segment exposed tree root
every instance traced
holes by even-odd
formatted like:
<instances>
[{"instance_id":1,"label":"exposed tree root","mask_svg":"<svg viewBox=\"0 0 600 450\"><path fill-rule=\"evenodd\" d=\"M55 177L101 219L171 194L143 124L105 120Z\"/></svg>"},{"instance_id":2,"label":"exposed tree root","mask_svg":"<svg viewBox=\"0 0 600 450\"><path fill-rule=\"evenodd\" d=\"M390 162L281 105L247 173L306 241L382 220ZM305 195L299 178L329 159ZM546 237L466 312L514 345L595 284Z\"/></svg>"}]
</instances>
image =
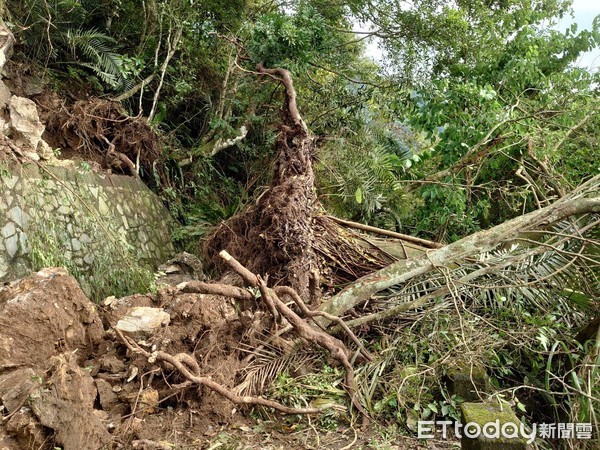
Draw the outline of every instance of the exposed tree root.
<instances>
[{"instance_id":1,"label":"exposed tree root","mask_svg":"<svg viewBox=\"0 0 600 450\"><path fill-rule=\"evenodd\" d=\"M159 361L167 363L174 367L188 380L198 385L205 386L221 395L236 404L246 404L257 405L272 408L283 413L290 414L312 414L317 413L322 410L318 408L291 408L274 401L269 400L261 397L247 396L240 396L235 394L223 386L206 377L199 375L200 369L198 363L194 357L185 353L181 353L173 355L160 351L149 352L145 350L130 338L124 336L120 330L116 329L114 330L124 344L132 353L141 355L146 358L152 363Z\"/></svg>"},{"instance_id":2,"label":"exposed tree root","mask_svg":"<svg viewBox=\"0 0 600 450\"><path fill-rule=\"evenodd\" d=\"M132 117L127 114L120 103L96 98L81 100L69 105L63 101L50 97L40 101L42 119L46 124L48 142L53 147L59 147L68 154L72 152L88 156L101 158L105 167L120 172L130 173L136 175L141 172L143 177L149 178L154 170L162 170L154 163L161 157L157 134L151 129L146 119L140 116Z\"/></svg>"},{"instance_id":3,"label":"exposed tree root","mask_svg":"<svg viewBox=\"0 0 600 450\"><path fill-rule=\"evenodd\" d=\"M296 103L296 95L289 72L283 69L266 69L261 66L259 72L272 77L282 82L285 88L285 98L281 131L276 141L277 155L272 183L268 191L258 199L257 203L246 211L234 217L218 229L207 245L207 252L216 263L219 250L225 249L239 257L243 263L256 273L269 274L277 280L284 280L300 293L304 298L308 298L310 293L310 274L319 270L314 251L314 235L311 221L313 210L318 204L315 191L312 164L313 141L298 111Z\"/></svg>"},{"instance_id":4,"label":"exposed tree root","mask_svg":"<svg viewBox=\"0 0 600 450\"><path fill-rule=\"evenodd\" d=\"M367 414L356 398L356 384L354 378L354 372L350 359L351 353L342 341L332 336L325 331L310 325L306 320L295 312L281 300L280 296L289 296L298 307L302 315L309 319L320 317L337 324L357 346L359 352L367 360L372 360L371 356L348 326L341 319L322 311L311 311L306 305L299 294L292 288L287 286L268 287L264 279L249 270L226 251L221 251L220 256L228 267L241 276L245 283L254 288L258 288L261 294L261 300L277 322L283 322L284 327L278 334L295 330L301 339L325 349L345 369L345 387L355 408L366 418ZM221 295L244 301L254 300L254 295L250 292L241 288L222 284L215 284L199 282L186 282L177 286L178 290L185 292L192 292ZM180 364L186 364L185 372L176 366L188 379L197 382L188 375L197 376L196 361L188 361L189 355L177 355L176 359ZM155 352L161 359L165 354ZM144 355L151 356L147 351ZM172 360L162 358L168 362Z\"/></svg>"},{"instance_id":5,"label":"exposed tree root","mask_svg":"<svg viewBox=\"0 0 600 450\"><path fill-rule=\"evenodd\" d=\"M240 300L246 300L250 301L254 300L253 294L246 290L239 287L216 283L209 283L194 281L182 283L176 287L182 292L189 293L197 293L219 295L234 298Z\"/></svg>"},{"instance_id":6,"label":"exposed tree root","mask_svg":"<svg viewBox=\"0 0 600 450\"><path fill-rule=\"evenodd\" d=\"M303 340L317 345L329 351L330 355L344 367L346 375L346 389L353 404L365 419L368 415L356 398L356 385L354 377L354 371L349 359L349 352L343 342L322 330L313 327L286 305L279 297L276 290L268 288L263 278L252 273L225 251L220 252L221 258L252 287L258 287L262 295L262 299L268 304L270 309L274 308L282 317L286 319ZM291 295L303 311L310 312L295 290L289 287L279 287L279 292ZM350 330L346 327L354 339L358 340ZM314 315L321 315L319 312Z\"/></svg>"},{"instance_id":7,"label":"exposed tree root","mask_svg":"<svg viewBox=\"0 0 600 450\"><path fill-rule=\"evenodd\" d=\"M334 316L323 311L313 311L309 309L297 293L292 288L285 286L278 286L273 289L278 296L287 295L295 302L305 316L310 318L319 317L323 317L338 324L338 325L357 346L362 355L369 361L373 361L372 357L356 336L350 329L343 320L338 317ZM319 325L316 321L315 324Z\"/></svg>"},{"instance_id":8,"label":"exposed tree root","mask_svg":"<svg viewBox=\"0 0 600 450\"><path fill-rule=\"evenodd\" d=\"M313 140L300 114L296 101L296 94L290 73L283 69L269 69L259 65L257 69L259 73L281 82L284 87L285 98L282 113L283 122L276 143L277 155L270 187L251 207L222 224L205 245L205 252L217 266L222 264L218 256L219 252L224 249L235 256L252 272L267 275L276 283L284 283L291 286L300 296L314 304L320 295L320 283L328 280L330 285L350 282L373 271L380 269L394 260L375 247L366 248L358 244L359 236L344 229L322 213L322 208L316 196L312 163L313 153Z\"/></svg>"}]
</instances>

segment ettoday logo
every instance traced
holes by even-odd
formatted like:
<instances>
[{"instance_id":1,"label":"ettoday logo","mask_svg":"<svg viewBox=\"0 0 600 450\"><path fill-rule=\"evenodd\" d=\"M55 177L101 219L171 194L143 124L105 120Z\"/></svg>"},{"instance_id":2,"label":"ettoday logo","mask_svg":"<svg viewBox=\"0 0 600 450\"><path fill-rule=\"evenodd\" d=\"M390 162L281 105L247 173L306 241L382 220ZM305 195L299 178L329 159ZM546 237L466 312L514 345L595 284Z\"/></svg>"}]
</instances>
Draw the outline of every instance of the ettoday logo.
<instances>
[{"instance_id":1,"label":"ettoday logo","mask_svg":"<svg viewBox=\"0 0 600 450\"><path fill-rule=\"evenodd\" d=\"M551 424L545 423L539 424L533 423L529 428L521 423L506 422L501 424L499 419L492 422L488 422L482 425L475 422L462 423L449 421L418 421L418 437L424 439L431 439L436 437L436 432L440 429L442 439L447 439L449 430L454 429L454 435L458 438L466 437L473 439L482 436L490 440L499 439L524 439L529 444L533 443L537 437L548 439L569 439L573 438L580 439L591 439L592 431L591 423L565 423Z\"/></svg>"}]
</instances>

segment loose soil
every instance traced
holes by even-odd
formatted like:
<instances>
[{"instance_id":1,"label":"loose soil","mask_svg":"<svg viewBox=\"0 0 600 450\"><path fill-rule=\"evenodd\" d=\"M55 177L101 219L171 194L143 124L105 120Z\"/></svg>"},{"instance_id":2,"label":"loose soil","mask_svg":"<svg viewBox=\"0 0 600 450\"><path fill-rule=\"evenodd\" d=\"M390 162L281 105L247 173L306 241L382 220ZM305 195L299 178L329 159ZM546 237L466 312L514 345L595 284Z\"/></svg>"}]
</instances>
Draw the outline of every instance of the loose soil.
<instances>
[{"instance_id":1,"label":"loose soil","mask_svg":"<svg viewBox=\"0 0 600 450\"><path fill-rule=\"evenodd\" d=\"M100 306L92 304L85 296L74 279L61 268L50 268L6 286L0 292L0 398L2 405L2 421L0 425L0 448L17 449L61 449L158 448L284 448L439 448L388 433L372 428L366 433L352 428L342 423L336 431L318 430L310 419L294 420L260 408L235 405L213 391L190 383L173 367L156 363L128 351L111 328L133 308L138 306L161 308L170 315L170 323L150 333L134 335L136 342L150 351L159 350L172 354L183 353L194 355L201 369L201 374L232 390L239 383L247 354L242 349L242 342L252 342L269 321L248 305L241 305L224 296L186 293L170 285L151 295L135 295L119 299L109 298Z\"/></svg>"}]
</instances>

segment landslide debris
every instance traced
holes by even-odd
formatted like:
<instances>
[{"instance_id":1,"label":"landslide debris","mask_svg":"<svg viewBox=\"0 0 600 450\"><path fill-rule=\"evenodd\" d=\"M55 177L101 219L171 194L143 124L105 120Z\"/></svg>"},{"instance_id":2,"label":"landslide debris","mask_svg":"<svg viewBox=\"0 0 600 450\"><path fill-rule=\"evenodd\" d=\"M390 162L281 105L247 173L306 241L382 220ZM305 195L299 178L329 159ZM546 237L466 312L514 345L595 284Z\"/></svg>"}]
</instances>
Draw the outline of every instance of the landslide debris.
<instances>
[{"instance_id":1,"label":"landslide debris","mask_svg":"<svg viewBox=\"0 0 600 450\"><path fill-rule=\"evenodd\" d=\"M153 295L135 295L121 299L107 298L101 306L89 301L74 279L62 268L48 268L0 289L0 448L49 449L59 447L64 449L145 448L144 443L157 441L173 433L173 426L185 426L178 419L183 410L193 411L195 424L177 441L197 444L212 437L222 424L242 419L235 416L236 408L229 401L208 389L190 383L177 371L165 369L156 362L129 352L111 328L140 309L159 311L170 318L151 329L136 330L128 328L125 333L149 351L162 351L174 354L182 352L194 355L201 367L202 376L208 377L224 386L233 387L241 361L237 347L244 329L231 300L220 296L181 292L170 286Z\"/></svg>"}]
</instances>

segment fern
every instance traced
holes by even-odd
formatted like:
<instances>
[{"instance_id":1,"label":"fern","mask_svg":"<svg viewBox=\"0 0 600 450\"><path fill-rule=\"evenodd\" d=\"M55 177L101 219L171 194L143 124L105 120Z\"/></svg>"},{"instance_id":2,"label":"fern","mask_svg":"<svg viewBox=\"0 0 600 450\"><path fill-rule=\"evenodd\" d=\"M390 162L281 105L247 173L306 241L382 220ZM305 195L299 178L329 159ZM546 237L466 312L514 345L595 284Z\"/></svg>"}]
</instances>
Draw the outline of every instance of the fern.
<instances>
[{"instance_id":1,"label":"fern","mask_svg":"<svg viewBox=\"0 0 600 450\"><path fill-rule=\"evenodd\" d=\"M64 64L84 68L94 73L102 83L116 90L124 90L131 87L123 69L122 58L118 51L118 44L115 39L93 27L86 28L85 24L91 20L89 14L79 1L71 0L27 0L23 2L10 2L9 7L22 31L19 37L23 42L30 57L46 65Z\"/></svg>"},{"instance_id":2,"label":"fern","mask_svg":"<svg viewBox=\"0 0 600 450\"><path fill-rule=\"evenodd\" d=\"M109 36L94 29L85 30L79 29L74 30L67 30L65 34L61 37L69 49L76 64L90 69L105 83L114 88L124 88L125 80L122 70L122 60L120 55L115 51L117 44L115 40ZM83 56L87 61L77 61Z\"/></svg>"}]
</instances>

